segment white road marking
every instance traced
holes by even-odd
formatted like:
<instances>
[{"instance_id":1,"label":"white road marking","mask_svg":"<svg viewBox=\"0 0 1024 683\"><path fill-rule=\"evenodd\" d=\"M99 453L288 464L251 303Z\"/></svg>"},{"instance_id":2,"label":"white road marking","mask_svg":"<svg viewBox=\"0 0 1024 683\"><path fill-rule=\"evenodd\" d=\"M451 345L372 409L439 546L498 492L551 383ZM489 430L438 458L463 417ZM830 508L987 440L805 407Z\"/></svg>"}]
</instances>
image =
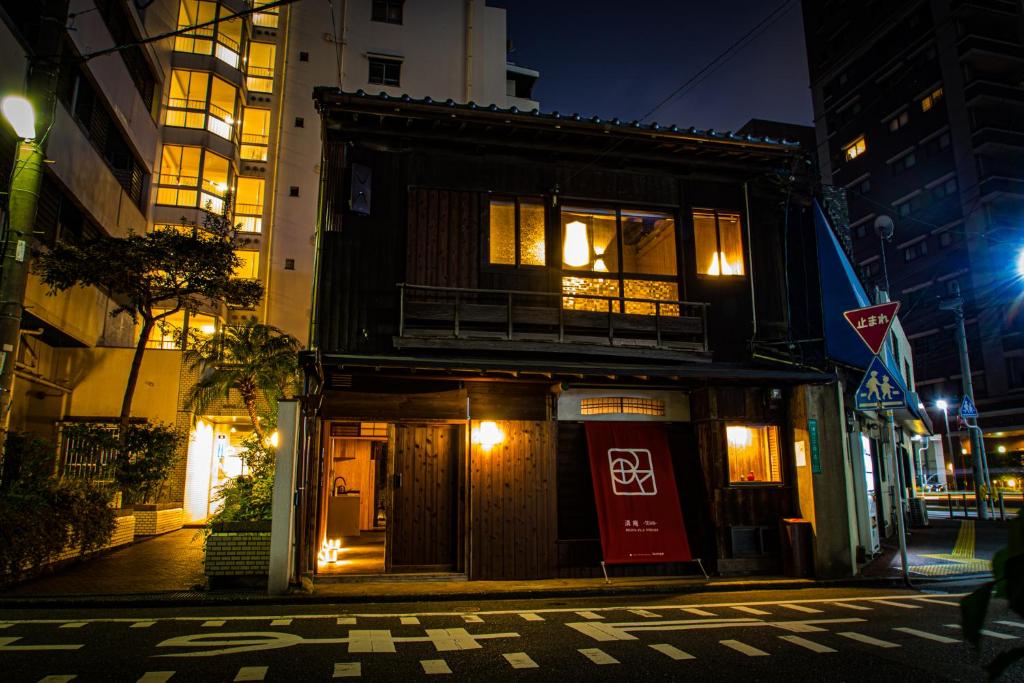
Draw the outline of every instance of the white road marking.
<instances>
[{"instance_id":1,"label":"white road marking","mask_svg":"<svg viewBox=\"0 0 1024 683\"><path fill-rule=\"evenodd\" d=\"M881 599L872 600L873 603L880 604L888 606L909 609L919 609L922 608L918 605L912 605L903 603L895 602L889 600Z\"/></svg>"},{"instance_id":2,"label":"white road marking","mask_svg":"<svg viewBox=\"0 0 1024 683\"><path fill-rule=\"evenodd\" d=\"M516 653L506 653L502 655L509 663L513 669L518 669L539 668L537 663L524 652L518 652Z\"/></svg>"},{"instance_id":3,"label":"white road marking","mask_svg":"<svg viewBox=\"0 0 1024 683\"><path fill-rule=\"evenodd\" d=\"M861 611L870 611L871 608L866 606L855 604L851 602L832 602L831 605L848 609L856 610Z\"/></svg>"},{"instance_id":4,"label":"white road marking","mask_svg":"<svg viewBox=\"0 0 1024 683\"><path fill-rule=\"evenodd\" d=\"M839 632L837 635L848 638L848 639L883 648L896 648L901 646L899 644L874 638L857 632Z\"/></svg>"},{"instance_id":5,"label":"white road marking","mask_svg":"<svg viewBox=\"0 0 1024 683\"><path fill-rule=\"evenodd\" d=\"M596 620L604 619L605 617L592 611L581 611L576 613L579 617L587 619Z\"/></svg>"},{"instance_id":6,"label":"white road marking","mask_svg":"<svg viewBox=\"0 0 1024 683\"><path fill-rule=\"evenodd\" d=\"M925 639L941 643L956 643L961 642L957 639L951 638L908 627L895 627L894 630L916 636Z\"/></svg>"},{"instance_id":7,"label":"white road marking","mask_svg":"<svg viewBox=\"0 0 1024 683\"><path fill-rule=\"evenodd\" d=\"M0 629L4 629L12 627L15 624L11 623L0 623Z\"/></svg>"},{"instance_id":8,"label":"white road marking","mask_svg":"<svg viewBox=\"0 0 1024 683\"><path fill-rule=\"evenodd\" d=\"M87 622L80 621L78 622L68 622L61 625L60 628L80 628L86 626Z\"/></svg>"},{"instance_id":9,"label":"white road marking","mask_svg":"<svg viewBox=\"0 0 1024 683\"><path fill-rule=\"evenodd\" d=\"M938 604L956 607L960 607L960 603L946 600L931 598L919 598L919 600L923 601L930 604Z\"/></svg>"},{"instance_id":10,"label":"white road marking","mask_svg":"<svg viewBox=\"0 0 1024 683\"><path fill-rule=\"evenodd\" d=\"M783 640L817 653L834 653L838 651L835 649L804 638L799 636L791 635L787 635L778 637Z\"/></svg>"},{"instance_id":11,"label":"white road marking","mask_svg":"<svg viewBox=\"0 0 1024 683\"><path fill-rule=\"evenodd\" d=\"M244 667L240 668L234 679L235 682L246 681L262 681L265 679L268 669L266 666L260 666L256 667Z\"/></svg>"},{"instance_id":12,"label":"white road marking","mask_svg":"<svg viewBox=\"0 0 1024 683\"><path fill-rule=\"evenodd\" d=\"M76 678L76 675L48 675L41 679L40 679L38 683L68 683Z\"/></svg>"},{"instance_id":13,"label":"white road marking","mask_svg":"<svg viewBox=\"0 0 1024 683\"><path fill-rule=\"evenodd\" d=\"M538 614L534 613L518 613L522 618L527 621L544 621L543 617Z\"/></svg>"},{"instance_id":14,"label":"white road marking","mask_svg":"<svg viewBox=\"0 0 1024 683\"><path fill-rule=\"evenodd\" d=\"M352 662L350 663L335 663L334 665L333 678L350 677L361 677L361 662Z\"/></svg>"},{"instance_id":15,"label":"white road marking","mask_svg":"<svg viewBox=\"0 0 1024 683\"><path fill-rule=\"evenodd\" d=\"M202 623L202 627L218 627L222 626L227 622L224 620L207 620Z\"/></svg>"},{"instance_id":16,"label":"white road marking","mask_svg":"<svg viewBox=\"0 0 1024 683\"><path fill-rule=\"evenodd\" d=\"M764 651L736 640L721 640L720 644L741 653L751 657L760 656L768 656L768 653Z\"/></svg>"},{"instance_id":17,"label":"white road marking","mask_svg":"<svg viewBox=\"0 0 1024 683\"><path fill-rule=\"evenodd\" d=\"M337 625L356 625L356 618L352 617L338 617L336 621Z\"/></svg>"},{"instance_id":18,"label":"white road marking","mask_svg":"<svg viewBox=\"0 0 1024 683\"><path fill-rule=\"evenodd\" d=\"M444 659L436 659L434 660L421 660L420 663L425 674L451 674L452 671Z\"/></svg>"},{"instance_id":19,"label":"white road marking","mask_svg":"<svg viewBox=\"0 0 1024 683\"><path fill-rule=\"evenodd\" d=\"M288 626L292 624L293 619L289 618L282 619L276 619L271 621L271 626Z\"/></svg>"},{"instance_id":20,"label":"white road marking","mask_svg":"<svg viewBox=\"0 0 1024 683\"><path fill-rule=\"evenodd\" d=\"M792 603L782 603L778 606L785 608L795 611L806 613L820 613L823 611L815 608L808 607L804 605Z\"/></svg>"},{"instance_id":21,"label":"white road marking","mask_svg":"<svg viewBox=\"0 0 1024 683\"><path fill-rule=\"evenodd\" d=\"M695 659L694 656L671 645L667 644L651 644L650 648L662 653L674 660L682 660Z\"/></svg>"},{"instance_id":22,"label":"white road marking","mask_svg":"<svg viewBox=\"0 0 1024 683\"><path fill-rule=\"evenodd\" d=\"M353 630L349 631L348 653L360 653L395 652L395 644L391 634L390 630Z\"/></svg>"},{"instance_id":23,"label":"white road marking","mask_svg":"<svg viewBox=\"0 0 1024 683\"><path fill-rule=\"evenodd\" d=\"M482 647L477 641L475 637L462 628L450 628L446 629L426 629L426 633L429 638L434 644L438 652L477 649Z\"/></svg>"},{"instance_id":24,"label":"white road marking","mask_svg":"<svg viewBox=\"0 0 1024 683\"><path fill-rule=\"evenodd\" d=\"M480 617L476 615L462 615L464 622L469 623L483 623L484 620Z\"/></svg>"},{"instance_id":25,"label":"white road marking","mask_svg":"<svg viewBox=\"0 0 1024 683\"><path fill-rule=\"evenodd\" d=\"M767 611L755 608L744 606L733 606L732 609L745 613L755 615L768 615L771 614Z\"/></svg>"},{"instance_id":26,"label":"white road marking","mask_svg":"<svg viewBox=\"0 0 1024 683\"><path fill-rule=\"evenodd\" d=\"M647 618L661 618L661 615L644 609L629 609L628 611L639 616Z\"/></svg>"},{"instance_id":27,"label":"white road marking","mask_svg":"<svg viewBox=\"0 0 1024 683\"><path fill-rule=\"evenodd\" d=\"M169 680L174 675L175 671L155 671L151 672L145 672L137 681L137 683L164 683Z\"/></svg>"},{"instance_id":28,"label":"white road marking","mask_svg":"<svg viewBox=\"0 0 1024 683\"><path fill-rule=\"evenodd\" d=\"M615 626L605 623L592 621L590 622L573 622L565 624L569 627L600 642L618 641L625 640L636 640L636 637L629 634Z\"/></svg>"},{"instance_id":29,"label":"white road marking","mask_svg":"<svg viewBox=\"0 0 1024 683\"><path fill-rule=\"evenodd\" d=\"M140 621L135 623L131 624L130 628L146 628L154 626L156 622L154 621Z\"/></svg>"},{"instance_id":30,"label":"white road marking","mask_svg":"<svg viewBox=\"0 0 1024 683\"><path fill-rule=\"evenodd\" d=\"M0 639L0 652L19 651L36 651L59 650L78 650L84 647L84 644L64 644L42 645L13 645L12 643L22 639L19 637L6 637Z\"/></svg>"},{"instance_id":31,"label":"white road marking","mask_svg":"<svg viewBox=\"0 0 1024 683\"><path fill-rule=\"evenodd\" d=\"M578 650L582 654L595 664L600 665L619 664L619 661L598 648L583 648Z\"/></svg>"},{"instance_id":32,"label":"white road marking","mask_svg":"<svg viewBox=\"0 0 1024 683\"><path fill-rule=\"evenodd\" d=\"M1009 621L1001 620L994 623L1007 626L1024 628L1024 623L1015 621Z\"/></svg>"},{"instance_id":33,"label":"white road marking","mask_svg":"<svg viewBox=\"0 0 1024 683\"><path fill-rule=\"evenodd\" d=\"M1001 633L985 629L980 629L980 634L1002 640L1007 640L1018 639L1018 636ZM945 626L949 628L958 629L962 628L960 624L946 624Z\"/></svg>"},{"instance_id":34,"label":"white road marking","mask_svg":"<svg viewBox=\"0 0 1024 683\"><path fill-rule=\"evenodd\" d=\"M399 622L403 625L416 625L420 623L419 619L416 617L401 617Z\"/></svg>"},{"instance_id":35,"label":"white road marking","mask_svg":"<svg viewBox=\"0 0 1024 683\"><path fill-rule=\"evenodd\" d=\"M693 607L682 607L681 610L694 615L699 616L712 617L717 616L712 613L705 610Z\"/></svg>"}]
</instances>

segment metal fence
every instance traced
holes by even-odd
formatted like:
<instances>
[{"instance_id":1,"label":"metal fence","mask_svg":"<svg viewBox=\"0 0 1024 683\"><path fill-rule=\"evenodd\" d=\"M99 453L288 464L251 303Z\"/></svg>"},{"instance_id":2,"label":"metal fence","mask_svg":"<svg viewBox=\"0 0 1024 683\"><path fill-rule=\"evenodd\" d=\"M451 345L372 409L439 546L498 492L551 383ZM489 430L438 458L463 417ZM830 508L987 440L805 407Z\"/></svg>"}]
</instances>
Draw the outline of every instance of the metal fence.
<instances>
[{"instance_id":1,"label":"metal fence","mask_svg":"<svg viewBox=\"0 0 1024 683\"><path fill-rule=\"evenodd\" d=\"M58 472L62 478L86 481L105 482L113 480L117 449L89 437L76 434L69 427L84 424L80 422L61 424L59 436L60 448L60 459L58 465ZM113 423L87 423L108 431L114 436L117 432L117 425Z\"/></svg>"}]
</instances>

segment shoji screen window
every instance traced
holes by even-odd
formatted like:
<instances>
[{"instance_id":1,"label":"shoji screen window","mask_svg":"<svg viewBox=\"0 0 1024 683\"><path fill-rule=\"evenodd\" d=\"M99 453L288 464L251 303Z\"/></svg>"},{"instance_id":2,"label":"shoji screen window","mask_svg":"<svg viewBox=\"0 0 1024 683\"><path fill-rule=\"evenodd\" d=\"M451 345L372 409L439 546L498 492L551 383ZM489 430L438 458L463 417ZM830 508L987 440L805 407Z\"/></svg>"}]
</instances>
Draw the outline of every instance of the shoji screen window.
<instances>
[{"instance_id":1,"label":"shoji screen window","mask_svg":"<svg viewBox=\"0 0 1024 683\"><path fill-rule=\"evenodd\" d=\"M715 277L745 276L741 219L739 213L697 208L693 213L697 274Z\"/></svg>"}]
</instances>

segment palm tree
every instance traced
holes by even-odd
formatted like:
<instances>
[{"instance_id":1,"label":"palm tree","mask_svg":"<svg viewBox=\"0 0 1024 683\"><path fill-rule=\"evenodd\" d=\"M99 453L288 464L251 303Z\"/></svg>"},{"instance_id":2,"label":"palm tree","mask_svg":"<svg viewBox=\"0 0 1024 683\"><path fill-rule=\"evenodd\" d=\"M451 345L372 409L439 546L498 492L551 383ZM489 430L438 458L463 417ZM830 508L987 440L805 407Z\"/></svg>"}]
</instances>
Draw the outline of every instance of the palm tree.
<instances>
[{"instance_id":1,"label":"palm tree","mask_svg":"<svg viewBox=\"0 0 1024 683\"><path fill-rule=\"evenodd\" d=\"M204 413L218 398L226 398L232 388L240 394L261 445L265 443L265 433L260 425L257 410L258 401L261 396L271 403L283 395L288 387L296 381L298 341L278 328L249 320L244 325L225 327L185 351L184 356L191 369L202 371L201 379L190 389L187 404L194 414Z\"/></svg>"}]
</instances>

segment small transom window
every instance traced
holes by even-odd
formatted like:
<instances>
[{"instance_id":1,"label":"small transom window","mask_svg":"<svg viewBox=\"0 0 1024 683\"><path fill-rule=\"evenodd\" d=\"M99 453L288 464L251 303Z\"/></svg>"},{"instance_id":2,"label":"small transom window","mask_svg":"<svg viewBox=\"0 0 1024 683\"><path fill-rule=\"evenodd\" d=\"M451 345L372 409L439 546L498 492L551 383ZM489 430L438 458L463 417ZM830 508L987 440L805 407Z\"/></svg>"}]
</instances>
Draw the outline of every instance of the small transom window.
<instances>
[{"instance_id":1,"label":"small transom window","mask_svg":"<svg viewBox=\"0 0 1024 683\"><path fill-rule=\"evenodd\" d=\"M400 79L402 62L398 60L371 57L368 59L369 65L368 83L372 84L376 84L392 86L400 86Z\"/></svg>"},{"instance_id":2,"label":"small transom window","mask_svg":"<svg viewBox=\"0 0 1024 683\"><path fill-rule=\"evenodd\" d=\"M863 135L843 147L844 156L847 161L850 161L860 156L866 152L866 141Z\"/></svg>"},{"instance_id":3,"label":"small transom window","mask_svg":"<svg viewBox=\"0 0 1024 683\"><path fill-rule=\"evenodd\" d=\"M665 416L665 400L634 397L596 397L581 399L581 415L624 414L630 414L656 416Z\"/></svg>"}]
</instances>

